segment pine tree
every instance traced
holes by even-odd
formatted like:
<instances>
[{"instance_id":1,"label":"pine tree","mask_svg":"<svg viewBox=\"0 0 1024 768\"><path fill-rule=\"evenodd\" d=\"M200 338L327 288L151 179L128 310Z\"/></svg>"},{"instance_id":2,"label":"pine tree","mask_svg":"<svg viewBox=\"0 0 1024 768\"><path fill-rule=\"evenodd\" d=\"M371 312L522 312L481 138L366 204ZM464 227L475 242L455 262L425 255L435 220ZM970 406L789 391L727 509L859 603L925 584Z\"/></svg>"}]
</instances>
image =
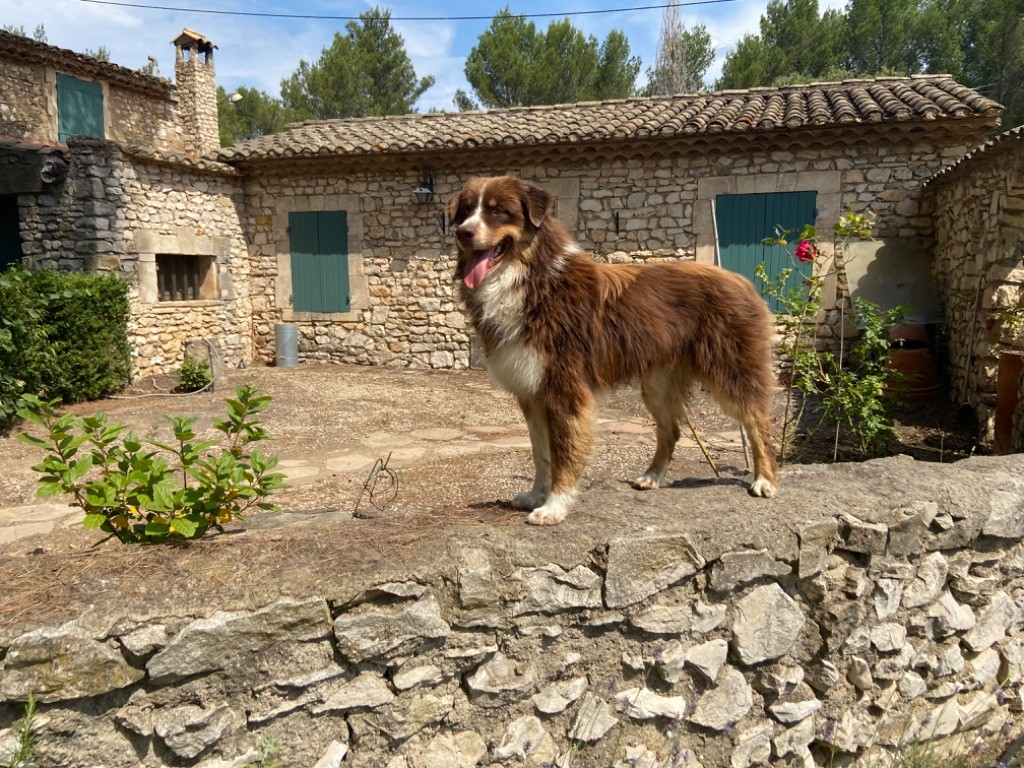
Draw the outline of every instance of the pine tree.
<instances>
[{"instance_id":1,"label":"pine tree","mask_svg":"<svg viewBox=\"0 0 1024 768\"><path fill-rule=\"evenodd\" d=\"M321 119L402 114L414 111L415 102L435 81L433 76L418 78L406 51L403 38L391 27L390 12L376 8L361 14L359 22L351 21L346 24L345 34L336 33L330 47L324 48L318 61L311 64L302 59L296 72L282 81L281 92L283 106L299 115Z\"/></svg>"}]
</instances>

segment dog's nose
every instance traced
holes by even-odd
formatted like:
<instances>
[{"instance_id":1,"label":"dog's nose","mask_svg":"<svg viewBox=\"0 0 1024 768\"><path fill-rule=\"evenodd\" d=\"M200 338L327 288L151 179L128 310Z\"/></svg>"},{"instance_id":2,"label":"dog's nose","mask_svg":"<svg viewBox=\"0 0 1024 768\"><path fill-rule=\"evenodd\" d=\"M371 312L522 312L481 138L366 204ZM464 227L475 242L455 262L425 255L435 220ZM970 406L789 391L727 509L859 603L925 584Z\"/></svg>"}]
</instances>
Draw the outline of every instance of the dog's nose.
<instances>
[{"instance_id":1,"label":"dog's nose","mask_svg":"<svg viewBox=\"0 0 1024 768\"><path fill-rule=\"evenodd\" d=\"M460 243L470 243L474 238L476 229L472 224L464 223L457 228L456 233L457 238Z\"/></svg>"}]
</instances>

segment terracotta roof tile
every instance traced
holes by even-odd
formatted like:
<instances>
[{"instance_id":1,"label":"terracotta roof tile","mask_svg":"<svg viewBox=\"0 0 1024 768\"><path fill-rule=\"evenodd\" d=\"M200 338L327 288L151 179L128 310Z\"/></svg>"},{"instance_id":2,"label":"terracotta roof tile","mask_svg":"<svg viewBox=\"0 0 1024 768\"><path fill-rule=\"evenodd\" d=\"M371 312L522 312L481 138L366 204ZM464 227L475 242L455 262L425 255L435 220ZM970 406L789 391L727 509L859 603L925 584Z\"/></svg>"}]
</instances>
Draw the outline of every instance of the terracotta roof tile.
<instances>
[{"instance_id":1,"label":"terracotta roof tile","mask_svg":"<svg viewBox=\"0 0 1024 768\"><path fill-rule=\"evenodd\" d=\"M986 118L994 123L1003 107L958 83L947 75L931 75L730 91L513 109L304 122L289 126L283 131L219 150L215 158L227 162L295 157L349 156L451 150L489 146L536 146L602 142L647 137L666 137L808 128L858 124L899 124L941 119Z\"/></svg>"},{"instance_id":2,"label":"terracotta roof tile","mask_svg":"<svg viewBox=\"0 0 1024 768\"><path fill-rule=\"evenodd\" d=\"M146 74L114 63L101 61L93 57L37 41L24 36L0 30L0 58L21 63L51 65L72 75L80 75L110 82L123 87L155 93L169 98L173 87L171 82L163 78Z\"/></svg>"}]
</instances>

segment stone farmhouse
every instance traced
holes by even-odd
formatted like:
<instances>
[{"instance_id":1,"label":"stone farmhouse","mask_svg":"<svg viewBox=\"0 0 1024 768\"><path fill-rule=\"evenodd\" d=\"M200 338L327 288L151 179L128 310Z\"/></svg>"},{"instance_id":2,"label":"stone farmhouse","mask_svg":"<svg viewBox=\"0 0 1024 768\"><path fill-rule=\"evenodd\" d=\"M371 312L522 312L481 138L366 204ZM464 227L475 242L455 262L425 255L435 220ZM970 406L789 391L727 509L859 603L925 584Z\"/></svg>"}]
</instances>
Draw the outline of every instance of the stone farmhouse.
<instances>
[{"instance_id":1,"label":"stone farmhouse","mask_svg":"<svg viewBox=\"0 0 1024 768\"><path fill-rule=\"evenodd\" d=\"M752 274L754 265L766 259L772 272L786 266L786 260L760 243L778 225L795 230L810 222L827 232L844 209L876 213L878 242L857 245L858 275L830 271L825 325L834 336L851 330L839 321L848 286L875 285L882 303L915 303L919 322L936 323L948 301L949 280L932 280L937 232L935 205L947 204L924 183L958 162L957 177L974 173L967 155L988 139L999 125L1000 105L940 74L477 112L306 122L231 147L219 148L212 42L187 28L175 41L175 83L0 32L0 260L20 259L29 267L116 270L131 278L133 366L139 378L180 366L185 345L206 339L227 364L273 362L275 329L282 321L297 324L300 360L445 368L470 366L474 350L450 284L454 252L443 214L444 201L471 175L511 173L540 183L557 197L557 214L584 247L603 260L693 259Z\"/></svg>"}]
</instances>

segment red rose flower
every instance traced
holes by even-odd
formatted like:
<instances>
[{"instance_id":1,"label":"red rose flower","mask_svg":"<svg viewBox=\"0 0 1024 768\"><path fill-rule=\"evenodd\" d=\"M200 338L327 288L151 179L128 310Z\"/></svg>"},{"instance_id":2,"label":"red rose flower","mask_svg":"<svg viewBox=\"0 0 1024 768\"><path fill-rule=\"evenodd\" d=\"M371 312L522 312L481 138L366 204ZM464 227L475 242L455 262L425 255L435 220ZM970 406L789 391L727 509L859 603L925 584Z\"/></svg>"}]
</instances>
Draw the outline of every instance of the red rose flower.
<instances>
[{"instance_id":1,"label":"red rose flower","mask_svg":"<svg viewBox=\"0 0 1024 768\"><path fill-rule=\"evenodd\" d=\"M798 261L809 263L814 261L817 254L817 250L814 244L810 241L802 241L797 246L795 250L795 255Z\"/></svg>"}]
</instances>

